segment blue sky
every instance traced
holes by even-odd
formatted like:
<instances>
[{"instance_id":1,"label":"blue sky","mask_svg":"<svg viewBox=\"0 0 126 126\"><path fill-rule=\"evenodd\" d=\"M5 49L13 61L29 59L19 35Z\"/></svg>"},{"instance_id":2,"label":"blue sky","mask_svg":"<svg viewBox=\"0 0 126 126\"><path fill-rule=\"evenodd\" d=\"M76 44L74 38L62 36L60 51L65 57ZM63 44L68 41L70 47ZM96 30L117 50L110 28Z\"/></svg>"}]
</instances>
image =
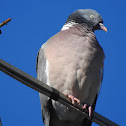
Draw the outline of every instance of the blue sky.
<instances>
[{"instance_id":1,"label":"blue sky","mask_svg":"<svg viewBox=\"0 0 126 126\"><path fill-rule=\"evenodd\" d=\"M100 31L95 32L98 40L100 44L103 48L105 52L106 57L105 62L104 73L104 77L100 94L97 102L96 111L101 114L119 124L122 126L126 125L125 117L126 109L125 111L126 101L125 99L126 95L126 45L126 13L126 2L123 0L118 1L112 0L101 1L99 0L95 1L77 0L78 1L72 0L68 1L68 0L61 1L57 0L50 1L38 0L35 1L31 0L6 0L1 2L0 13L0 22L2 22L8 18L12 18L12 21L7 24L9 25L1 27L2 33L0 36L0 58L8 62L29 74L36 77L36 72L35 68L36 62L36 56L39 49L44 42L60 30L64 24L68 16L74 11L78 9L90 8L95 10L99 12L102 16L104 20L104 25L108 28L108 32ZM40 106L39 96L37 92L30 88L24 85L3 73L0 71L0 114L2 121L3 126L42 126L42 120ZM95 123L93 126L97 126Z\"/></svg>"}]
</instances>

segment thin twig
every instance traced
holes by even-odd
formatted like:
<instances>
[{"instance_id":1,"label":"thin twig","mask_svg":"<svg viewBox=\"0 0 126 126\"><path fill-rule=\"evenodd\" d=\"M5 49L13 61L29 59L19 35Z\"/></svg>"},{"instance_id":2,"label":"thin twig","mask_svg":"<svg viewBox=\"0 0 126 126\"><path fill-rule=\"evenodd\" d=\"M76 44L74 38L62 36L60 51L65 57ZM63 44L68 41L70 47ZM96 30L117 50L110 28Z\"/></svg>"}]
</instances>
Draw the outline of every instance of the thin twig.
<instances>
[{"instance_id":1,"label":"thin twig","mask_svg":"<svg viewBox=\"0 0 126 126\"><path fill-rule=\"evenodd\" d=\"M3 21L0 25L0 27L1 27L6 24L6 26L8 22L11 21L11 18L6 19L8 20Z\"/></svg>"}]
</instances>

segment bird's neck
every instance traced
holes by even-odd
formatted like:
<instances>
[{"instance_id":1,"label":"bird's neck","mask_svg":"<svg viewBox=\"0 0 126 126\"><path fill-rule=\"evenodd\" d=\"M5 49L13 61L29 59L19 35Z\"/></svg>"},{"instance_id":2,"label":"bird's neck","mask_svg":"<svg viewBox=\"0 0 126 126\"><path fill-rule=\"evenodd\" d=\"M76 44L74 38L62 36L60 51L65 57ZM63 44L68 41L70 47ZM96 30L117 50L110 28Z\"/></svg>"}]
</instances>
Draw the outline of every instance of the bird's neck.
<instances>
[{"instance_id":1,"label":"bird's neck","mask_svg":"<svg viewBox=\"0 0 126 126\"><path fill-rule=\"evenodd\" d=\"M64 26L62 27L61 32L65 32L63 33L68 34L73 35L73 34L81 37L85 37L89 38L88 41L91 45L99 45L99 44L93 31L94 30L90 30L88 26L85 24L82 25L78 23L74 22L66 22Z\"/></svg>"},{"instance_id":2,"label":"bird's neck","mask_svg":"<svg viewBox=\"0 0 126 126\"><path fill-rule=\"evenodd\" d=\"M73 21L68 21L70 22L66 22L62 28L61 31L67 30L71 28L72 27L73 27L78 24L79 23L77 23Z\"/></svg>"},{"instance_id":3,"label":"bird's neck","mask_svg":"<svg viewBox=\"0 0 126 126\"><path fill-rule=\"evenodd\" d=\"M70 22L66 22L62 28L61 31L67 30L75 26L79 26L83 29L88 31L89 32L93 32L93 28L90 26L89 26L85 23L80 24L75 22L76 21L68 21Z\"/></svg>"}]
</instances>

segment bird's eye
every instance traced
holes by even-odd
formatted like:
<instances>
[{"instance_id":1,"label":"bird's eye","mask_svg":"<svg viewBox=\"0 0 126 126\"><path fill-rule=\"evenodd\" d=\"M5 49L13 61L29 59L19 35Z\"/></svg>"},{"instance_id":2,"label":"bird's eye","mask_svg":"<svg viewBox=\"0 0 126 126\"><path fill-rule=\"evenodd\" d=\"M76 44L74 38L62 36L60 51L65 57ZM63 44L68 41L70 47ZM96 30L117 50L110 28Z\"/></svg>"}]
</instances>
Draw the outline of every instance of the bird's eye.
<instances>
[{"instance_id":1,"label":"bird's eye","mask_svg":"<svg viewBox=\"0 0 126 126\"><path fill-rule=\"evenodd\" d=\"M90 18L94 19L94 15L90 15Z\"/></svg>"}]
</instances>

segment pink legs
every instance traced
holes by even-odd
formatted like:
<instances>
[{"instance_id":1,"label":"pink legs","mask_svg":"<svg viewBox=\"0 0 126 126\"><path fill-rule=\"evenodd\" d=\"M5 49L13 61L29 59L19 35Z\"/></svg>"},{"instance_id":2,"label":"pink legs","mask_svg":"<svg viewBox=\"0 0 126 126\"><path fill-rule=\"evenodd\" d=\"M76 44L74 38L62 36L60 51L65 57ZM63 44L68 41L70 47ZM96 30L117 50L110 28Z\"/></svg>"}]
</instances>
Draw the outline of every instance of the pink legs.
<instances>
[{"instance_id":1,"label":"pink legs","mask_svg":"<svg viewBox=\"0 0 126 126\"><path fill-rule=\"evenodd\" d=\"M79 104L80 106L80 100L75 97L72 95L66 95L65 93L65 97L66 96L70 99L71 99L73 106L75 103L75 102ZM89 117L91 118L92 116L93 110L91 106L88 107L87 103L86 105L85 103L82 107L82 109L87 109L89 113Z\"/></svg>"}]
</instances>

